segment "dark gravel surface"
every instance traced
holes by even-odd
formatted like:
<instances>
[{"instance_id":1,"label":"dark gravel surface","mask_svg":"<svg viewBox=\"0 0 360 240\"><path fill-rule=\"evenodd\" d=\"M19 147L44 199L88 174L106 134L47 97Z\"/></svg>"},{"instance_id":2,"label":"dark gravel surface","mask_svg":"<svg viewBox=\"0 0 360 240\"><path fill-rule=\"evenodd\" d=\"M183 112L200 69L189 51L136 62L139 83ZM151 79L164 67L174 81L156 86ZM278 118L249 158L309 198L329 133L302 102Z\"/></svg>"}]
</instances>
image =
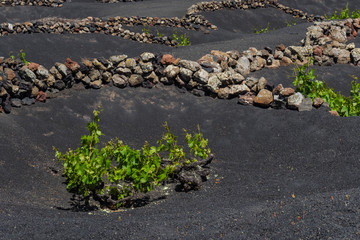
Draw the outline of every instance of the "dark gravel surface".
<instances>
[{"instance_id":1,"label":"dark gravel surface","mask_svg":"<svg viewBox=\"0 0 360 240\"><path fill-rule=\"evenodd\" d=\"M56 98L27 107L16 109L9 115L0 114L0 239L244 239L359 239L360 225L359 157L360 121L358 117L345 118L333 117L323 108L309 112L298 112L287 110L272 110L238 105L236 100L220 100L207 97L199 98L171 87L151 89L135 88L118 89L113 87L105 87L99 90L86 90L78 87L63 92ZM105 135L104 140L117 136L131 146L139 147L147 140L153 143L162 133L162 125L166 120L176 134L182 135L182 128L193 129L199 124L216 156L210 177L201 190L187 193L173 192L165 198L142 207L114 213L99 211L72 211L71 194L66 191L61 166L54 158L53 145L64 151L69 147L76 148L82 135L86 133L86 123L90 120L93 109L100 104L104 105L100 125ZM194 34L194 43L191 47L175 48L151 44L143 44L102 35L22 35L0 38L0 53L6 56L8 52L23 49L30 60L49 66L70 56L76 60L85 57L109 56L113 54L125 53L133 57L144 51L164 53L169 52L176 56L195 60L213 49L226 50L243 50L253 46L260 48L267 46L273 47L278 44L297 45L304 36L308 23L300 23L293 27L285 28L280 20L273 20L274 9L269 10L269 15L263 8L256 17L251 12L243 11L248 17L243 17L242 11L205 13L213 23L221 27L218 32L204 35L204 42ZM181 16L191 1L165 1L163 10L152 8L161 1L148 1L111 5L114 9L105 4L95 10L93 0L71 2L84 7L77 16L75 10L56 9L33 7L1 8L0 12L11 19L19 12L24 11L23 20L32 18L31 12L41 11L46 15L56 14L67 17L71 15L81 17L87 13L101 16L118 15L131 11L144 11L142 15ZM334 88L345 93L349 91L351 75L360 76L360 69L349 65L337 65L330 67L315 67L319 79L324 79ZM290 86L291 82L292 67L273 70L263 70L252 74L258 76L265 76L269 81ZM284 1L301 9L321 9L324 1ZM267 22L274 24L278 29L265 34L258 35L251 33L254 25L266 26ZM328 8L340 8L345 5L344 1L329 1ZM129 9L116 13L115 8L121 5ZM278 17L286 19L286 15L279 13ZM224 21L228 15L230 20L228 24Z\"/></svg>"}]
</instances>

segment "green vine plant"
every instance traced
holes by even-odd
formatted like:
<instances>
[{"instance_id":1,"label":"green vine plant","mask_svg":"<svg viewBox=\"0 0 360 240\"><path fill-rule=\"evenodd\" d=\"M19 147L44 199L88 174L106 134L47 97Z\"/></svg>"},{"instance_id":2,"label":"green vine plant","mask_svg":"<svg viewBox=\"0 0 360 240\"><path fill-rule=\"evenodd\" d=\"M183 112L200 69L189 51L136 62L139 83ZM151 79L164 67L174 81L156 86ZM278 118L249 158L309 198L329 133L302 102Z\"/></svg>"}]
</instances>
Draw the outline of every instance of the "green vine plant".
<instances>
[{"instance_id":1,"label":"green vine plant","mask_svg":"<svg viewBox=\"0 0 360 240\"><path fill-rule=\"evenodd\" d=\"M356 82L357 78L353 75L352 87L349 97L346 97L339 92L335 92L333 88L328 87L326 82L317 80L317 77L314 72L314 69L310 69L309 65L313 65L313 58L310 58L308 62L302 66L298 66L294 69L295 77L293 84L296 88L296 91L301 93L312 99L317 98L321 98L328 103L331 109L337 111L339 115L344 117L355 116L360 116L360 84Z\"/></svg>"},{"instance_id":2,"label":"green vine plant","mask_svg":"<svg viewBox=\"0 0 360 240\"><path fill-rule=\"evenodd\" d=\"M287 20L285 22L287 26L287 27L296 26L296 24L297 24L295 20L291 21L291 22Z\"/></svg>"},{"instance_id":3,"label":"green vine plant","mask_svg":"<svg viewBox=\"0 0 360 240\"><path fill-rule=\"evenodd\" d=\"M18 56L21 61L24 65L28 65L30 63L26 60L25 55L26 55L24 51L21 49L18 54ZM10 50L9 54L9 58L14 61L15 59L16 61L16 58L12 50L11 52Z\"/></svg>"},{"instance_id":4,"label":"green vine plant","mask_svg":"<svg viewBox=\"0 0 360 240\"><path fill-rule=\"evenodd\" d=\"M19 52L19 57L21 61L22 61L24 65L28 65L30 63L26 60L25 55L26 55L24 51L21 49Z\"/></svg>"},{"instance_id":5,"label":"green vine plant","mask_svg":"<svg viewBox=\"0 0 360 240\"><path fill-rule=\"evenodd\" d=\"M148 34L150 33L150 29L145 27L143 27L142 30L143 33Z\"/></svg>"},{"instance_id":6,"label":"green vine plant","mask_svg":"<svg viewBox=\"0 0 360 240\"><path fill-rule=\"evenodd\" d=\"M155 187L168 181L177 181L183 190L187 191L200 188L201 183L205 181L210 172L207 166L212 160L214 156L208 146L208 140L204 138L199 127L197 132L192 134L185 131L185 138L190 156L186 156L183 146L178 145L177 137L171 133L167 123L164 124L165 132L161 139L157 142L157 146L150 146L147 141L141 149L134 149L124 143L118 139L112 139L101 148L99 148L100 138L103 134L98 124L100 120L99 116L100 108L93 111L94 116L92 121L87 124L88 135L82 136L80 147L74 150L70 149L66 152L62 153L54 147L56 158L63 163L64 171L68 190L83 197L87 206L91 198L99 203L101 207L106 207L112 209L116 209L120 207L129 207L134 205L141 195L141 193L146 193L152 191Z\"/></svg>"},{"instance_id":7,"label":"green vine plant","mask_svg":"<svg viewBox=\"0 0 360 240\"><path fill-rule=\"evenodd\" d=\"M266 27L258 29L256 28L254 28L254 33L257 34L265 33L269 32L276 29L274 28L276 27L271 28L270 26L270 22L268 22Z\"/></svg>"},{"instance_id":8,"label":"green vine plant","mask_svg":"<svg viewBox=\"0 0 360 240\"><path fill-rule=\"evenodd\" d=\"M345 8L340 11L340 15L338 15L338 11L336 9L333 14L329 17L325 14L324 15L325 19L330 20L346 19L350 18L350 14L348 6L348 2L345 7ZM356 18L360 18L360 10L355 9L351 14L351 18L355 19Z\"/></svg>"},{"instance_id":9,"label":"green vine plant","mask_svg":"<svg viewBox=\"0 0 360 240\"><path fill-rule=\"evenodd\" d=\"M177 31L174 31L173 35L171 36L173 36L173 40L177 43L177 46L187 46L191 45L189 37L185 34L187 33L181 33L180 36L178 35Z\"/></svg>"},{"instance_id":10,"label":"green vine plant","mask_svg":"<svg viewBox=\"0 0 360 240\"><path fill-rule=\"evenodd\" d=\"M10 51L9 54L9 58L14 61L16 59L14 53L13 55L13 51Z\"/></svg>"},{"instance_id":11,"label":"green vine plant","mask_svg":"<svg viewBox=\"0 0 360 240\"><path fill-rule=\"evenodd\" d=\"M157 28L156 30L156 34L158 38L160 38L164 37L164 34L161 34L158 30Z\"/></svg>"}]
</instances>

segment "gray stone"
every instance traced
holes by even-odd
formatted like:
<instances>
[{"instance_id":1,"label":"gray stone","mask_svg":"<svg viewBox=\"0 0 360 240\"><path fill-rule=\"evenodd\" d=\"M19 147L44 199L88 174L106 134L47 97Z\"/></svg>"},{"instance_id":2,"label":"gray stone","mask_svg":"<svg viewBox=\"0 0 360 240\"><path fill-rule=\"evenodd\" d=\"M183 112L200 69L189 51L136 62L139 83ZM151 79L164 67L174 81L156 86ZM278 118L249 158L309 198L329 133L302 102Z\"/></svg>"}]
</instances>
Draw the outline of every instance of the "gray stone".
<instances>
[{"instance_id":1,"label":"gray stone","mask_svg":"<svg viewBox=\"0 0 360 240\"><path fill-rule=\"evenodd\" d=\"M75 73L75 78L76 80L80 80L86 75L81 72L82 71L77 71L79 72Z\"/></svg>"},{"instance_id":2,"label":"gray stone","mask_svg":"<svg viewBox=\"0 0 360 240\"><path fill-rule=\"evenodd\" d=\"M145 52L141 54L140 57L143 62L147 62L151 61L155 59L155 55L153 53L147 52Z\"/></svg>"},{"instance_id":3,"label":"gray stone","mask_svg":"<svg viewBox=\"0 0 360 240\"><path fill-rule=\"evenodd\" d=\"M360 48L356 48L351 51L351 56L353 60L354 64L355 64L360 61Z\"/></svg>"},{"instance_id":4,"label":"gray stone","mask_svg":"<svg viewBox=\"0 0 360 240\"><path fill-rule=\"evenodd\" d=\"M237 60L237 64L235 70L235 71L241 74L242 75L246 75L250 73L250 60L249 62L248 58L244 57L240 57L238 61Z\"/></svg>"},{"instance_id":5,"label":"gray stone","mask_svg":"<svg viewBox=\"0 0 360 240\"><path fill-rule=\"evenodd\" d=\"M231 85L230 88L230 94L233 95L237 95L235 96L242 95L243 95L251 91L250 90L245 84L234 84L236 85Z\"/></svg>"},{"instance_id":6,"label":"gray stone","mask_svg":"<svg viewBox=\"0 0 360 240\"><path fill-rule=\"evenodd\" d=\"M221 82L218 78L216 74L210 74L210 76L207 83L208 88L213 92L216 92L219 88L221 86Z\"/></svg>"},{"instance_id":7,"label":"gray stone","mask_svg":"<svg viewBox=\"0 0 360 240\"><path fill-rule=\"evenodd\" d=\"M174 78L179 74L180 70L180 68L176 66L172 65L168 65L164 70L164 75L168 78Z\"/></svg>"},{"instance_id":8,"label":"gray stone","mask_svg":"<svg viewBox=\"0 0 360 240\"><path fill-rule=\"evenodd\" d=\"M252 77L248 77L247 79L246 77L245 84L250 88L251 88L257 84L258 84L259 80L258 78Z\"/></svg>"},{"instance_id":9,"label":"gray stone","mask_svg":"<svg viewBox=\"0 0 360 240\"><path fill-rule=\"evenodd\" d=\"M242 52L243 56L249 59L250 62L251 60L251 63L254 59L252 52L249 50L244 51Z\"/></svg>"},{"instance_id":10,"label":"gray stone","mask_svg":"<svg viewBox=\"0 0 360 240\"><path fill-rule=\"evenodd\" d=\"M154 70L153 65L151 62L143 62L141 60L139 64L144 74L145 73L149 73L153 71Z\"/></svg>"},{"instance_id":11,"label":"gray stone","mask_svg":"<svg viewBox=\"0 0 360 240\"><path fill-rule=\"evenodd\" d=\"M97 59L95 57L92 62L92 63L97 69L105 71L107 70L107 66L106 66L101 62Z\"/></svg>"},{"instance_id":12,"label":"gray stone","mask_svg":"<svg viewBox=\"0 0 360 240\"><path fill-rule=\"evenodd\" d=\"M33 98L26 97L21 100L22 105L31 105L35 103L35 99Z\"/></svg>"},{"instance_id":13,"label":"gray stone","mask_svg":"<svg viewBox=\"0 0 360 240\"><path fill-rule=\"evenodd\" d=\"M114 74L112 77L112 81L114 86L121 88L123 88L127 86L128 82L128 78L126 76L117 74Z\"/></svg>"},{"instance_id":14,"label":"gray stone","mask_svg":"<svg viewBox=\"0 0 360 240\"><path fill-rule=\"evenodd\" d=\"M160 78L160 82L166 85L170 85L174 83L174 80L172 78L162 77Z\"/></svg>"},{"instance_id":15,"label":"gray stone","mask_svg":"<svg viewBox=\"0 0 360 240\"><path fill-rule=\"evenodd\" d=\"M130 86L133 87L135 87L141 85L144 80L142 76L137 74L132 74L129 79L128 81Z\"/></svg>"},{"instance_id":16,"label":"gray stone","mask_svg":"<svg viewBox=\"0 0 360 240\"><path fill-rule=\"evenodd\" d=\"M142 68L138 65L133 68L133 73L140 75L143 75L144 72L143 72Z\"/></svg>"},{"instance_id":17,"label":"gray stone","mask_svg":"<svg viewBox=\"0 0 360 240\"><path fill-rule=\"evenodd\" d=\"M95 89L100 89L102 86L102 81L100 80L96 80L90 83L90 87L94 88Z\"/></svg>"},{"instance_id":18,"label":"gray stone","mask_svg":"<svg viewBox=\"0 0 360 240\"><path fill-rule=\"evenodd\" d=\"M66 68L65 64L60 63L56 63L55 66L59 72L63 77L67 76L67 66Z\"/></svg>"},{"instance_id":19,"label":"gray stone","mask_svg":"<svg viewBox=\"0 0 360 240\"><path fill-rule=\"evenodd\" d=\"M92 80L90 81L95 81L99 79L101 75L99 71L99 70L94 69L90 71L88 76L90 76L88 77Z\"/></svg>"},{"instance_id":20,"label":"gray stone","mask_svg":"<svg viewBox=\"0 0 360 240\"><path fill-rule=\"evenodd\" d=\"M259 91L265 88L267 84L267 80L263 77L261 77L258 82L258 87L257 87Z\"/></svg>"},{"instance_id":21,"label":"gray stone","mask_svg":"<svg viewBox=\"0 0 360 240\"><path fill-rule=\"evenodd\" d=\"M20 108L22 105L21 100L17 98L12 98L11 101L11 106L16 108Z\"/></svg>"},{"instance_id":22,"label":"gray stone","mask_svg":"<svg viewBox=\"0 0 360 240\"><path fill-rule=\"evenodd\" d=\"M274 96L274 100L271 104L271 107L275 109L286 109L286 103L287 105L285 98L279 95L272 95Z\"/></svg>"},{"instance_id":23,"label":"gray stone","mask_svg":"<svg viewBox=\"0 0 360 240\"><path fill-rule=\"evenodd\" d=\"M54 76L56 80L60 80L62 79L62 75L60 73L56 68L55 66L54 66L50 68L49 72Z\"/></svg>"},{"instance_id":24,"label":"gray stone","mask_svg":"<svg viewBox=\"0 0 360 240\"><path fill-rule=\"evenodd\" d=\"M231 68L229 68L230 76L231 79L234 84L239 84L243 82L245 78L240 74L236 72Z\"/></svg>"},{"instance_id":25,"label":"gray stone","mask_svg":"<svg viewBox=\"0 0 360 240\"><path fill-rule=\"evenodd\" d=\"M193 73L194 72L186 68L180 67L180 72L179 70L180 78L185 82L187 82L191 80Z\"/></svg>"},{"instance_id":26,"label":"gray stone","mask_svg":"<svg viewBox=\"0 0 360 240\"><path fill-rule=\"evenodd\" d=\"M42 80L43 79L47 79L49 75L49 72L44 66L40 65L37 70L36 73L37 77Z\"/></svg>"},{"instance_id":27,"label":"gray stone","mask_svg":"<svg viewBox=\"0 0 360 240\"><path fill-rule=\"evenodd\" d=\"M145 76L144 75L144 79L148 80L149 81L150 81L155 84L159 82L159 79L155 72L154 71L149 74Z\"/></svg>"},{"instance_id":28,"label":"gray stone","mask_svg":"<svg viewBox=\"0 0 360 240\"><path fill-rule=\"evenodd\" d=\"M347 44L345 49L349 51L353 51L351 50L355 49L355 43L353 42L348 44Z\"/></svg>"},{"instance_id":29,"label":"gray stone","mask_svg":"<svg viewBox=\"0 0 360 240\"><path fill-rule=\"evenodd\" d=\"M90 85L91 81L91 79L87 76L86 76L81 80L85 85L89 86L87 85Z\"/></svg>"},{"instance_id":30,"label":"gray stone","mask_svg":"<svg viewBox=\"0 0 360 240\"><path fill-rule=\"evenodd\" d=\"M209 73L206 71L202 69L200 69L200 70L194 73L194 80L197 82L201 84L206 84L208 83Z\"/></svg>"},{"instance_id":31,"label":"gray stone","mask_svg":"<svg viewBox=\"0 0 360 240\"><path fill-rule=\"evenodd\" d=\"M36 79L34 82L35 86L36 86L40 89L46 89L47 86L46 81L42 80L43 81Z\"/></svg>"},{"instance_id":32,"label":"gray stone","mask_svg":"<svg viewBox=\"0 0 360 240\"><path fill-rule=\"evenodd\" d=\"M56 80L54 84L54 88L58 89L59 90L63 90L65 87L65 83L64 82L60 80Z\"/></svg>"},{"instance_id":33,"label":"gray stone","mask_svg":"<svg viewBox=\"0 0 360 240\"><path fill-rule=\"evenodd\" d=\"M133 69L137 66L136 61L136 60L132 58L128 58L127 60L126 58L125 65L126 67L132 69Z\"/></svg>"},{"instance_id":34,"label":"gray stone","mask_svg":"<svg viewBox=\"0 0 360 240\"><path fill-rule=\"evenodd\" d=\"M109 61L113 63L113 65L117 65L118 64L122 61L124 61L127 57L127 55L113 55L115 56L111 56L109 59Z\"/></svg>"},{"instance_id":35,"label":"gray stone","mask_svg":"<svg viewBox=\"0 0 360 240\"><path fill-rule=\"evenodd\" d=\"M314 25L307 28L306 38L305 45L310 45L312 42L313 41L322 37L323 37L323 29L319 26Z\"/></svg>"},{"instance_id":36,"label":"gray stone","mask_svg":"<svg viewBox=\"0 0 360 240\"><path fill-rule=\"evenodd\" d=\"M233 59L236 60L238 60L241 55L239 52L240 51L234 50L232 50L230 51L225 52Z\"/></svg>"},{"instance_id":37,"label":"gray stone","mask_svg":"<svg viewBox=\"0 0 360 240\"><path fill-rule=\"evenodd\" d=\"M230 91L229 87L226 87L218 89L217 93L218 97L218 98L223 99L228 99L230 94L229 91Z\"/></svg>"},{"instance_id":38,"label":"gray stone","mask_svg":"<svg viewBox=\"0 0 360 240\"><path fill-rule=\"evenodd\" d=\"M216 75L221 82L223 86L227 86L228 85L233 84L232 76L230 75L232 75L230 71L225 71L227 72L216 73Z\"/></svg>"},{"instance_id":39,"label":"gray stone","mask_svg":"<svg viewBox=\"0 0 360 240\"><path fill-rule=\"evenodd\" d=\"M199 71L201 68L200 64L194 61L186 60L180 60L179 62L179 66L187 69L192 71L193 72Z\"/></svg>"},{"instance_id":40,"label":"gray stone","mask_svg":"<svg viewBox=\"0 0 360 240\"><path fill-rule=\"evenodd\" d=\"M35 73L34 73L29 69L25 67L24 67L20 70L20 74L23 79L29 82L34 82L36 80L36 76Z\"/></svg>"},{"instance_id":41,"label":"gray stone","mask_svg":"<svg viewBox=\"0 0 360 240\"><path fill-rule=\"evenodd\" d=\"M350 57L350 52L348 50L342 49L341 49L338 56L336 57L337 59L337 63L340 64L347 64L349 63L351 58Z\"/></svg>"},{"instance_id":42,"label":"gray stone","mask_svg":"<svg viewBox=\"0 0 360 240\"><path fill-rule=\"evenodd\" d=\"M304 97L300 92L296 92L296 93L290 96L287 101L287 108L297 110L299 107L304 98Z\"/></svg>"},{"instance_id":43,"label":"gray stone","mask_svg":"<svg viewBox=\"0 0 360 240\"><path fill-rule=\"evenodd\" d=\"M341 28L340 26L331 26L330 29L330 33L329 35L332 39L337 41L341 43L345 43L347 41L346 30L345 28Z\"/></svg>"},{"instance_id":44,"label":"gray stone","mask_svg":"<svg viewBox=\"0 0 360 240\"><path fill-rule=\"evenodd\" d=\"M311 111L312 109L312 107L313 103L311 98L307 98L303 99L303 100L299 106L298 109L299 112L306 111Z\"/></svg>"},{"instance_id":45,"label":"gray stone","mask_svg":"<svg viewBox=\"0 0 360 240\"><path fill-rule=\"evenodd\" d=\"M289 46L288 48L290 51L292 56L293 55L298 56L299 59L302 60L307 59L305 58L313 53L313 47L309 45L307 46Z\"/></svg>"},{"instance_id":46,"label":"gray stone","mask_svg":"<svg viewBox=\"0 0 360 240\"><path fill-rule=\"evenodd\" d=\"M102 78L101 78L104 83L109 83L111 80L112 74L109 72L105 72L102 74Z\"/></svg>"},{"instance_id":47,"label":"gray stone","mask_svg":"<svg viewBox=\"0 0 360 240\"><path fill-rule=\"evenodd\" d=\"M128 68L127 68L120 67L116 69L115 72L121 75L124 75L129 77L132 73L132 71Z\"/></svg>"}]
</instances>

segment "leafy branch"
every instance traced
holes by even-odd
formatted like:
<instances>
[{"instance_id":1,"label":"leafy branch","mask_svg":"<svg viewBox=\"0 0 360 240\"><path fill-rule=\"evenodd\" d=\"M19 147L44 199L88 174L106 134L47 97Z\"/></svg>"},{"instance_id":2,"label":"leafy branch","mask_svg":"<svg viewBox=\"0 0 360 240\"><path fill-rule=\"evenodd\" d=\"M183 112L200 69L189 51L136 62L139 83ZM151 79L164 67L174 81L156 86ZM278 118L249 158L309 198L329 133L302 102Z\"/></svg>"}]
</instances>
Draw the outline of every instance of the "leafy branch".
<instances>
[{"instance_id":1,"label":"leafy branch","mask_svg":"<svg viewBox=\"0 0 360 240\"><path fill-rule=\"evenodd\" d=\"M186 133L185 140L189 148L190 158L187 158L183 146L178 145L176 136L171 133L168 125L165 121L164 127L166 131L162 138L157 142L157 146L150 146L147 141L140 150L133 149L118 139L111 139L103 148L99 149L100 138L103 134L98 126L100 110L98 109L93 111L94 116L92 121L87 124L87 129L90 133L81 137L81 146L74 150L70 149L63 154L54 147L55 155L58 160L63 162L64 168L64 172L67 182L67 190L83 196L87 200L91 197L102 205L114 209L123 206L129 206L136 199L138 194L152 191L155 187L169 179L178 180L184 190L199 189L201 183L209 173L209 171L206 166L211 162L214 157L208 147L208 140L204 138L198 126L198 131L194 134Z\"/></svg>"}]
</instances>

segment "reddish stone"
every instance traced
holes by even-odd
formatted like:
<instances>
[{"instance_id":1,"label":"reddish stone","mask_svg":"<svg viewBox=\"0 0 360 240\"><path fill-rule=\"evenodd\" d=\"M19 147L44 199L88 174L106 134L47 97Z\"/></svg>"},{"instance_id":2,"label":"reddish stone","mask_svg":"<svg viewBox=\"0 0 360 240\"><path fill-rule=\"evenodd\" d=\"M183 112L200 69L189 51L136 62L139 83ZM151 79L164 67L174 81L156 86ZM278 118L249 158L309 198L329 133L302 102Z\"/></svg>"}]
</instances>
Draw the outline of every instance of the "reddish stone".
<instances>
[{"instance_id":1,"label":"reddish stone","mask_svg":"<svg viewBox=\"0 0 360 240\"><path fill-rule=\"evenodd\" d=\"M281 45L276 46L276 50L281 51L285 51L285 47L286 48L284 44L279 44Z\"/></svg>"},{"instance_id":2,"label":"reddish stone","mask_svg":"<svg viewBox=\"0 0 360 240\"><path fill-rule=\"evenodd\" d=\"M323 47L319 46L315 46L317 47L314 47L313 52L315 56L317 56L321 57L323 52Z\"/></svg>"},{"instance_id":3,"label":"reddish stone","mask_svg":"<svg viewBox=\"0 0 360 240\"><path fill-rule=\"evenodd\" d=\"M13 80L16 76L15 72L11 69L9 68L5 68L5 72L6 76L9 81Z\"/></svg>"},{"instance_id":4,"label":"reddish stone","mask_svg":"<svg viewBox=\"0 0 360 240\"><path fill-rule=\"evenodd\" d=\"M249 92L244 95L240 95L239 98L238 103L242 105L253 105L254 100L255 98L255 94L251 92Z\"/></svg>"},{"instance_id":5,"label":"reddish stone","mask_svg":"<svg viewBox=\"0 0 360 240\"><path fill-rule=\"evenodd\" d=\"M33 72L37 70L39 66L39 64L32 62L30 62L27 66L29 70L33 71Z\"/></svg>"},{"instance_id":6,"label":"reddish stone","mask_svg":"<svg viewBox=\"0 0 360 240\"><path fill-rule=\"evenodd\" d=\"M36 98L36 102L46 102L47 94L45 92L41 91L39 91L37 96Z\"/></svg>"},{"instance_id":7,"label":"reddish stone","mask_svg":"<svg viewBox=\"0 0 360 240\"><path fill-rule=\"evenodd\" d=\"M173 65L178 65L180 61L180 58L179 58L175 59L175 61L173 63Z\"/></svg>"},{"instance_id":8,"label":"reddish stone","mask_svg":"<svg viewBox=\"0 0 360 240\"><path fill-rule=\"evenodd\" d=\"M337 111L333 110L328 112L333 116L339 117L340 116Z\"/></svg>"},{"instance_id":9,"label":"reddish stone","mask_svg":"<svg viewBox=\"0 0 360 240\"><path fill-rule=\"evenodd\" d=\"M278 84L273 90L274 91L272 91L274 95L279 95L280 93L284 88L282 84Z\"/></svg>"},{"instance_id":10,"label":"reddish stone","mask_svg":"<svg viewBox=\"0 0 360 240\"><path fill-rule=\"evenodd\" d=\"M293 63L291 59L285 56L281 59L280 64L280 66L288 66L292 64Z\"/></svg>"},{"instance_id":11,"label":"reddish stone","mask_svg":"<svg viewBox=\"0 0 360 240\"><path fill-rule=\"evenodd\" d=\"M356 37L357 37L357 31L355 29L352 33L353 36Z\"/></svg>"},{"instance_id":12,"label":"reddish stone","mask_svg":"<svg viewBox=\"0 0 360 240\"><path fill-rule=\"evenodd\" d=\"M67 58L65 64L65 66L73 72L77 72L79 70L80 66L77 62L73 61L69 58Z\"/></svg>"},{"instance_id":13,"label":"reddish stone","mask_svg":"<svg viewBox=\"0 0 360 240\"><path fill-rule=\"evenodd\" d=\"M264 107L268 107L274 99L272 94L273 93L268 90L264 89L262 89L254 99L254 103L257 105Z\"/></svg>"},{"instance_id":14,"label":"reddish stone","mask_svg":"<svg viewBox=\"0 0 360 240\"><path fill-rule=\"evenodd\" d=\"M0 113L4 112L3 111L3 109L1 105L0 107Z\"/></svg>"},{"instance_id":15,"label":"reddish stone","mask_svg":"<svg viewBox=\"0 0 360 240\"><path fill-rule=\"evenodd\" d=\"M282 96L287 97L288 97L294 94L295 92L296 91L292 88L285 88L281 90L280 93Z\"/></svg>"},{"instance_id":16,"label":"reddish stone","mask_svg":"<svg viewBox=\"0 0 360 240\"><path fill-rule=\"evenodd\" d=\"M90 60L86 59L82 59L81 63L82 62L86 67L92 68L93 66L92 62Z\"/></svg>"},{"instance_id":17,"label":"reddish stone","mask_svg":"<svg viewBox=\"0 0 360 240\"><path fill-rule=\"evenodd\" d=\"M172 63L176 60L175 59L172 55L168 54L164 54L166 55L163 55L161 60L161 64L165 65L169 65L174 64Z\"/></svg>"},{"instance_id":18,"label":"reddish stone","mask_svg":"<svg viewBox=\"0 0 360 240\"><path fill-rule=\"evenodd\" d=\"M315 98L313 101L313 106L317 108L319 108L324 102L325 101L321 98Z\"/></svg>"}]
</instances>

